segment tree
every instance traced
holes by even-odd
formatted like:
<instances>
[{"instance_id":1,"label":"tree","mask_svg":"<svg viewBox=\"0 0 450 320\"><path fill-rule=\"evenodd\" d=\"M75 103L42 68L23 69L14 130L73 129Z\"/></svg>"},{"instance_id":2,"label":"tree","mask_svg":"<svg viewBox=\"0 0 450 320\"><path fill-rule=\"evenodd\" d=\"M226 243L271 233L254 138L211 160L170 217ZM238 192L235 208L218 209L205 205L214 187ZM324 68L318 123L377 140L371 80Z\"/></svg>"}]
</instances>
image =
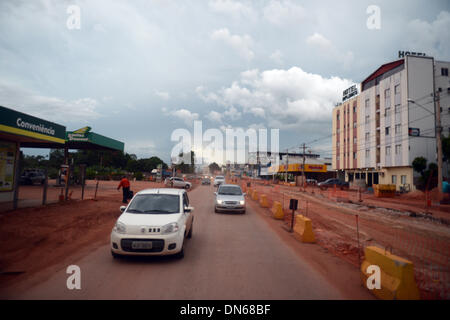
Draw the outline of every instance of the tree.
<instances>
[{"instance_id":1,"label":"tree","mask_svg":"<svg viewBox=\"0 0 450 320\"><path fill-rule=\"evenodd\" d=\"M414 159L412 163L413 170L423 175L423 171L426 169L427 165L427 159L426 159L423 157L418 157Z\"/></svg>"},{"instance_id":2,"label":"tree","mask_svg":"<svg viewBox=\"0 0 450 320\"><path fill-rule=\"evenodd\" d=\"M220 171L221 169L219 165L216 163L214 162L210 164L209 165L208 167L211 174L212 174L217 171Z\"/></svg>"}]
</instances>

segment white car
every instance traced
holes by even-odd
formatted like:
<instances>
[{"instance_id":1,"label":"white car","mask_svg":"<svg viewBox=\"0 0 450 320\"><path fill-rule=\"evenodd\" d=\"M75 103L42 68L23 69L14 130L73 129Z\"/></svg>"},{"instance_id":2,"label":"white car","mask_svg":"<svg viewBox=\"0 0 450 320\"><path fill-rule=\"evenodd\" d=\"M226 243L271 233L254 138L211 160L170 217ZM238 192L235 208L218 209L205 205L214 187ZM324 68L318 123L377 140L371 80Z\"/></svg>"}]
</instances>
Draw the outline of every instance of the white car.
<instances>
[{"instance_id":1,"label":"white car","mask_svg":"<svg viewBox=\"0 0 450 320\"><path fill-rule=\"evenodd\" d=\"M186 181L181 178L177 177L172 177L165 180L165 184L171 187L180 187L186 189L190 189L192 185L191 183Z\"/></svg>"},{"instance_id":2,"label":"white car","mask_svg":"<svg viewBox=\"0 0 450 320\"><path fill-rule=\"evenodd\" d=\"M243 193L241 187L237 185L229 184L221 184L219 187L217 192L215 192L216 199L215 200L215 213L222 212L239 212L243 214L246 212L245 193Z\"/></svg>"},{"instance_id":3,"label":"white car","mask_svg":"<svg viewBox=\"0 0 450 320\"><path fill-rule=\"evenodd\" d=\"M225 183L225 179L224 176L216 176L214 180L214 186L219 186L221 184Z\"/></svg>"},{"instance_id":4,"label":"white car","mask_svg":"<svg viewBox=\"0 0 450 320\"><path fill-rule=\"evenodd\" d=\"M193 215L194 208L189 206L189 199L186 190L162 188L160 189L148 189L138 192L133 198L128 205L120 207L122 213L118 219L111 233L111 251L114 258L124 255L175 255L180 258L184 257L184 246L185 238L192 238L194 216Z\"/></svg>"}]
</instances>

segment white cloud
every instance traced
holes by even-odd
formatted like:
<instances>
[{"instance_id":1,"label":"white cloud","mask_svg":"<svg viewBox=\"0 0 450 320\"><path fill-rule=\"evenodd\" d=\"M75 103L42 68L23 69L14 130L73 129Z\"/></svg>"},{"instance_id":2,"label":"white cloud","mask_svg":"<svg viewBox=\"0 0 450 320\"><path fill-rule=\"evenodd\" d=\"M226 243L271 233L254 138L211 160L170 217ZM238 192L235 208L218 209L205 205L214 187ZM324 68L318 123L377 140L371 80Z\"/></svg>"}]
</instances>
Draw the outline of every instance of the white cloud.
<instances>
[{"instance_id":1,"label":"white cloud","mask_svg":"<svg viewBox=\"0 0 450 320\"><path fill-rule=\"evenodd\" d=\"M301 6L296 4L291 1L287 0L281 1L275 0L271 0L269 4L263 9L264 18L272 24L279 26L295 25L300 26L306 16L305 9Z\"/></svg>"},{"instance_id":2,"label":"white cloud","mask_svg":"<svg viewBox=\"0 0 450 320\"><path fill-rule=\"evenodd\" d=\"M277 50L271 54L270 57L271 60L280 65L282 65L284 63L283 59L283 55L281 51L279 50Z\"/></svg>"},{"instance_id":3,"label":"white cloud","mask_svg":"<svg viewBox=\"0 0 450 320\"><path fill-rule=\"evenodd\" d=\"M212 121L217 122L221 122L222 120L222 114L216 111L211 111L206 117Z\"/></svg>"},{"instance_id":4,"label":"white cloud","mask_svg":"<svg viewBox=\"0 0 450 320\"><path fill-rule=\"evenodd\" d=\"M190 111L186 109L181 109L177 110L169 112L169 114L179 119L184 121L187 124L185 125L191 126L193 125L193 121L198 119L199 118L199 114L197 113L193 113Z\"/></svg>"},{"instance_id":5,"label":"white cloud","mask_svg":"<svg viewBox=\"0 0 450 320\"><path fill-rule=\"evenodd\" d=\"M211 39L216 40L222 41L224 42L238 52L240 56L248 60L253 59L254 53L251 49L253 42L252 38L248 35L232 35L227 28L223 28L214 31L211 35Z\"/></svg>"},{"instance_id":6,"label":"white cloud","mask_svg":"<svg viewBox=\"0 0 450 320\"><path fill-rule=\"evenodd\" d=\"M342 52L328 39L320 33L315 33L306 39L306 43L310 46L317 49L320 55L326 58L333 59L342 64L345 68L349 68L352 64L354 60L354 55L352 51Z\"/></svg>"},{"instance_id":7,"label":"white cloud","mask_svg":"<svg viewBox=\"0 0 450 320\"><path fill-rule=\"evenodd\" d=\"M447 11L441 11L438 15L435 20L430 23L419 19L416 19L409 22L407 26L407 31L404 43L406 49L423 52L438 59L450 59L450 44L449 40L450 20L450 13Z\"/></svg>"},{"instance_id":8,"label":"white cloud","mask_svg":"<svg viewBox=\"0 0 450 320\"><path fill-rule=\"evenodd\" d=\"M168 92L160 91L155 91L155 94L162 99L167 101L168 100L170 99L170 94Z\"/></svg>"},{"instance_id":9,"label":"white cloud","mask_svg":"<svg viewBox=\"0 0 450 320\"><path fill-rule=\"evenodd\" d=\"M234 107L230 107L224 114L232 120L237 120L241 118L241 112L240 112Z\"/></svg>"},{"instance_id":10,"label":"white cloud","mask_svg":"<svg viewBox=\"0 0 450 320\"><path fill-rule=\"evenodd\" d=\"M229 15L235 18L244 18L253 20L256 19L256 13L251 6L237 1L229 0L215 0L209 2L209 6L213 12L221 13Z\"/></svg>"},{"instance_id":11,"label":"white cloud","mask_svg":"<svg viewBox=\"0 0 450 320\"><path fill-rule=\"evenodd\" d=\"M300 67L293 67L286 70L274 69L261 72L254 70L243 72L240 79L234 82L228 87L222 89L215 93L216 103L228 107L227 113L239 114L240 112L249 113L266 119L268 125L274 128L301 130L302 126L329 122L332 110L336 102L340 102L342 91L354 82L337 77L325 78L319 75L305 72Z\"/></svg>"},{"instance_id":12,"label":"white cloud","mask_svg":"<svg viewBox=\"0 0 450 320\"><path fill-rule=\"evenodd\" d=\"M86 122L88 120L96 119L100 117L99 113L96 110L99 104L96 100L88 97L71 100L68 100L56 97L40 95L33 91L16 84L2 80L0 80L0 89L1 105L3 106L49 120L63 124L80 121Z\"/></svg>"}]
</instances>

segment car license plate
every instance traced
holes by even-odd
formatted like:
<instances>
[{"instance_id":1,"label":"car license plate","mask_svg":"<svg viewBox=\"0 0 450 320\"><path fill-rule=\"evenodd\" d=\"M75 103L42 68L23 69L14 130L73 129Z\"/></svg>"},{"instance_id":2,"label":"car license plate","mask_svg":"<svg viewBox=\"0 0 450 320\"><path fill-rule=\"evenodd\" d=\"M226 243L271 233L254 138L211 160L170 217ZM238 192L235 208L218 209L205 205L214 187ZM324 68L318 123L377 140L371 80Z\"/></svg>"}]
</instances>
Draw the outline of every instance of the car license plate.
<instances>
[{"instance_id":1,"label":"car license plate","mask_svg":"<svg viewBox=\"0 0 450 320\"><path fill-rule=\"evenodd\" d=\"M132 244L132 249L152 249L152 242L150 241L133 241Z\"/></svg>"}]
</instances>

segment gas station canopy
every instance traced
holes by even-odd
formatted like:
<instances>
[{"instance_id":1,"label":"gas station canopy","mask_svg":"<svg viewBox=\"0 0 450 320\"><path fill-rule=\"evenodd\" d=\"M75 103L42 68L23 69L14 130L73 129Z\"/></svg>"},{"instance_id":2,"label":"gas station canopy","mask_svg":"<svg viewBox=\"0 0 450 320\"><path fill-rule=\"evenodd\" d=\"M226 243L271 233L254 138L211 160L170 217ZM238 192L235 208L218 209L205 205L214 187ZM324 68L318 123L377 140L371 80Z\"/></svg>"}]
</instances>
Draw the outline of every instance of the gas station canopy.
<instances>
[{"instance_id":1,"label":"gas station canopy","mask_svg":"<svg viewBox=\"0 0 450 320\"><path fill-rule=\"evenodd\" d=\"M112 139L99 134L92 132L90 127L85 127L74 131L70 131L66 132L66 147L69 149L80 149L101 150L124 151L124 143L117 140Z\"/></svg>"}]
</instances>

